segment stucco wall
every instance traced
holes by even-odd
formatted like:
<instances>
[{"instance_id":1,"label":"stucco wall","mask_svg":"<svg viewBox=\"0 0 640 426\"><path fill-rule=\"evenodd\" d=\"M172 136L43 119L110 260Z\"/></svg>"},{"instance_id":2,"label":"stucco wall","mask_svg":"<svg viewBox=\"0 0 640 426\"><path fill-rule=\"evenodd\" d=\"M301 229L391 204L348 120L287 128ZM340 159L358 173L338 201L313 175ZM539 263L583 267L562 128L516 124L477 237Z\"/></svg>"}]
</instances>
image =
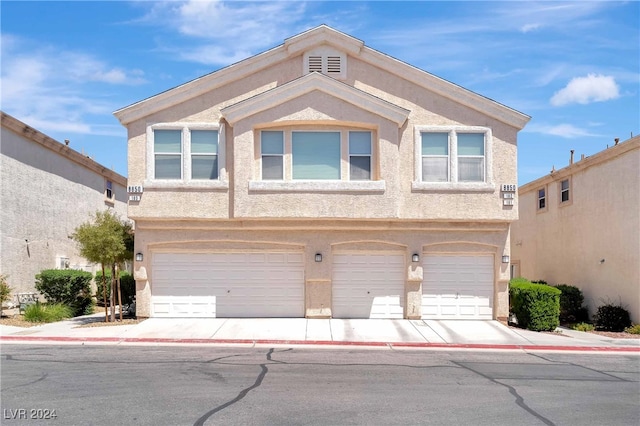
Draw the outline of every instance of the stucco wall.
<instances>
[{"instance_id":1,"label":"stucco wall","mask_svg":"<svg viewBox=\"0 0 640 426\"><path fill-rule=\"evenodd\" d=\"M34 276L44 269L55 268L57 257L67 257L72 268L91 269L86 260L79 257L75 242L68 238L77 226L89 220L91 214L98 210L113 208L122 218L126 218L126 186L113 180L115 200L111 201L105 199L105 177L28 138L2 127L1 139L0 174L1 219L0 224L1 243L0 272L9 276L8 281L14 293L34 291Z\"/></svg>"},{"instance_id":2,"label":"stucco wall","mask_svg":"<svg viewBox=\"0 0 640 426\"><path fill-rule=\"evenodd\" d=\"M542 279L555 284L563 283L577 286L582 289L591 314L601 305L607 302L620 303L628 309L634 322L640 322L640 174L640 137L629 140L548 176L526 185L520 191L520 219L512 225L512 236L511 240L512 260L520 263L520 274L530 279ZM559 184L565 178L571 178L571 201L566 205L560 205ZM537 211L537 190L546 186L548 193L548 208L543 211Z\"/></svg>"},{"instance_id":3,"label":"stucco wall","mask_svg":"<svg viewBox=\"0 0 640 426\"><path fill-rule=\"evenodd\" d=\"M281 103L265 111L246 118L232 126L226 124L226 165L230 181L228 189L146 189L141 201L129 206L129 216L135 219L157 217L189 218L274 217L356 217L443 220L485 220L510 221L517 218L517 206L503 207L499 188L502 183L516 183L516 129L408 81L399 76L350 56L348 60L347 83L410 111L408 120L401 128L373 112L320 92L313 92ZM385 191L319 193L309 190L290 192L258 192L249 190L249 182L258 178L255 130L280 122L299 125L309 124L321 119L324 126L361 126L373 129L378 137L376 162L379 166L379 178L385 181ZM416 173L415 143L415 125L453 125L490 127L493 136L491 145L492 173L489 179L494 188L482 191L428 191L411 189ZM147 157L146 130L149 124L167 122L220 123L222 108L273 88L302 75L302 55L275 64L270 68L129 124L129 181L131 185L145 185Z\"/></svg>"},{"instance_id":4,"label":"stucco wall","mask_svg":"<svg viewBox=\"0 0 640 426\"><path fill-rule=\"evenodd\" d=\"M185 221L177 223L169 221L137 221L136 226L136 250L144 254L144 262L135 262L134 269L137 286L137 308L139 316L149 316L153 281L153 254L160 252L216 252L273 250L277 251L298 250L304 252L305 268L306 317L321 317L330 315L331 299L332 254L344 252L358 252L365 253L380 252L404 254L406 260L405 315L413 318L420 317L421 292L420 287L423 277L422 266L411 262L411 254L441 253L474 254L485 253L494 255L494 318L506 318L508 311L507 283L509 278L507 265L500 262L502 254L508 252L508 224L465 224L449 223L434 225L407 222L391 227L384 223L360 221L313 221L294 220L290 221L267 221L219 222ZM314 262L315 253L322 253L322 262Z\"/></svg>"}]
</instances>

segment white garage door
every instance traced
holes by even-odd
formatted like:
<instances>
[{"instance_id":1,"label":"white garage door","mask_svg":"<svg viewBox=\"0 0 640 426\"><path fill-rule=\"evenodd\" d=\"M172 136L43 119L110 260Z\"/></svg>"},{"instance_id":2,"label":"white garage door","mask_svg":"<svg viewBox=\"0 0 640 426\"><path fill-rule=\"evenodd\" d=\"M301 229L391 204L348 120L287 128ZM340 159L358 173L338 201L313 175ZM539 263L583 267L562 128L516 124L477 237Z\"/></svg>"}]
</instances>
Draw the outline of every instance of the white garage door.
<instances>
[{"instance_id":1,"label":"white garage door","mask_svg":"<svg viewBox=\"0 0 640 426\"><path fill-rule=\"evenodd\" d=\"M492 255L473 256L465 255L450 256L446 255L425 255L423 259L424 274L422 304L422 319L492 319L492 314L494 278L494 263Z\"/></svg>"},{"instance_id":2,"label":"white garage door","mask_svg":"<svg viewBox=\"0 0 640 426\"><path fill-rule=\"evenodd\" d=\"M304 317L304 266L302 253L278 253L261 252L256 253L157 253L153 255L152 270L152 298L151 315L155 317Z\"/></svg>"},{"instance_id":3,"label":"white garage door","mask_svg":"<svg viewBox=\"0 0 640 426\"><path fill-rule=\"evenodd\" d=\"M403 318L405 270L405 260L403 255L377 254L335 254L333 258L332 287L332 313L334 318Z\"/></svg>"}]
</instances>

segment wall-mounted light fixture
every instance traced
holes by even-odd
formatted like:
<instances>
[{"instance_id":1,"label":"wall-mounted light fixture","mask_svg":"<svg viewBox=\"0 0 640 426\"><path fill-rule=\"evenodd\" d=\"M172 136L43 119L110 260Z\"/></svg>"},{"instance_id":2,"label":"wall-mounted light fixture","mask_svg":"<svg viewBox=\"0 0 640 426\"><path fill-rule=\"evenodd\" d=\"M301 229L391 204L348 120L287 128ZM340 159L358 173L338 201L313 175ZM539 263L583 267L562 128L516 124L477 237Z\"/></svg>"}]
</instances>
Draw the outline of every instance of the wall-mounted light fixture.
<instances>
[{"instance_id":1,"label":"wall-mounted light fixture","mask_svg":"<svg viewBox=\"0 0 640 426\"><path fill-rule=\"evenodd\" d=\"M605 263L605 259L604 258L600 260L601 265L602 264Z\"/></svg>"},{"instance_id":2,"label":"wall-mounted light fixture","mask_svg":"<svg viewBox=\"0 0 640 426\"><path fill-rule=\"evenodd\" d=\"M322 262L322 254L320 253L316 253L315 256L315 262Z\"/></svg>"},{"instance_id":3,"label":"wall-mounted light fixture","mask_svg":"<svg viewBox=\"0 0 640 426\"><path fill-rule=\"evenodd\" d=\"M419 254L415 253L412 256L412 262L419 262Z\"/></svg>"},{"instance_id":4,"label":"wall-mounted light fixture","mask_svg":"<svg viewBox=\"0 0 640 426\"><path fill-rule=\"evenodd\" d=\"M503 255L502 258L502 263L509 263L510 261L510 256L508 255Z\"/></svg>"},{"instance_id":5,"label":"wall-mounted light fixture","mask_svg":"<svg viewBox=\"0 0 640 426\"><path fill-rule=\"evenodd\" d=\"M143 260L143 254L140 252L139 252L135 254L135 260L139 262L142 262Z\"/></svg>"}]
</instances>

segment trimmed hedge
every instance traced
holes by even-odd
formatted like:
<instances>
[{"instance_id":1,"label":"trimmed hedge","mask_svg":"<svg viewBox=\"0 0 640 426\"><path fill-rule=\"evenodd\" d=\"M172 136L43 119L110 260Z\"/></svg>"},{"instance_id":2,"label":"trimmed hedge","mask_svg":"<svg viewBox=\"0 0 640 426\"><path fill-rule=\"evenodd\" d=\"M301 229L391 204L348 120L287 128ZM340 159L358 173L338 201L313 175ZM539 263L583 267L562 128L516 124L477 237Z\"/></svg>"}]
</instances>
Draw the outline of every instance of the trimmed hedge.
<instances>
[{"instance_id":1,"label":"trimmed hedge","mask_svg":"<svg viewBox=\"0 0 640 426\"><path fill-rule=\"evenodd\" d=\"M53 304L60 303L68 306L71 308L73 316L83 315L92 312L92 305L90 282L91 284L92 274L81 270L64 269L64 270L51 269L41 271L36 277L35 287L39 292L43 294L48 303Z\"/></svg>"},{"instance_id":2,"label":"trimmed hedge","mask_svg":"<svg viewBox=\"0 0 640 426\"><path fill-rule=\"evenodd\" d=\"M122 301L123 304L131 304L136 294L135 281L134 277L126 271L120 271L120 285ZM103 301L102 271L96 273L95 280L97 286L96 297L99 302ZM111 270L105 270L106 287L107 293L107 298L109 298L111 287Z\"/></svg>"},{"instance_id":3,"label":"trimmed hedge","mask_svg":"<svg viewBox=\"0 0 640 426\"><path fill-rule=\"evenodd\" d=\"M534 331L550 331L555 329L559 325L560 303L560 297L561 291L553 287L542 284L534 284L522 277L511 280L509 289L511 310L516 316L519 326Z\"/></svg>"}]
</instances>

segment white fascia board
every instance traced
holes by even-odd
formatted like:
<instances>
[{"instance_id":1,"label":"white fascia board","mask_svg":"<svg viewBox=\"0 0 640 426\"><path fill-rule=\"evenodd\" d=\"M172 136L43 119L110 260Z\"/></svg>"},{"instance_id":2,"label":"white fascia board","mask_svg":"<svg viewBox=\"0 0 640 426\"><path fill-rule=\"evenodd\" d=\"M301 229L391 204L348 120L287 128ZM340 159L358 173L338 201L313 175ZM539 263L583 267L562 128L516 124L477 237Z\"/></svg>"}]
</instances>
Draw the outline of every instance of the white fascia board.
<instances>
[{"instance_id":1,"label":"white fascia board","mask_svg":"<svg viewBox=\"0 0 640 426\"><path fill-rule=\"evenodd\" d=\"M315 90L323 92L394 122L400 127L404 124L408 117L410 111L329 77L319 73L311 73L278 87L270 90L222 109L221 114L232 126L240 120L260 112L267 110Z\"/></svg>"},{"instance_id":2,"label":"white fascia board","mask_svg":"<svg viewBox=\"0 0 640 426\"><path fill-rule=\"evenodd\" d=\"M294 55L309 50L317 45L326 44L332 45L345 52L354 56L358 56L364 46L364 42L346 34L335 30L324 25L318 27L285 40L284 46L290 55Z\"/></svg>"},{"instance_id":3,"label":"white fascia board","mask_svg":"<svg viewBox=\"0 0 640 426\"><path fill-rule=\"evenodd\" d=\"M488 98L401 61L369 47L364 47L359 57L362 60L407 80L430 91L496 119L520 130L527 124L531 117Z\"/></svg>"},{"instance_id":4,"label":"white fascia board","mask_svg":"<svg viewBox=\"0 0 640 426\"><path fill-rule=\"evenodd\" d=\"M223 86L257 72L285 59L290 56L282 44L280 46L201 77L116 111L113 113L123 126L157 112L189 100L219 87Z\"/></svg>"}]
</instances>

